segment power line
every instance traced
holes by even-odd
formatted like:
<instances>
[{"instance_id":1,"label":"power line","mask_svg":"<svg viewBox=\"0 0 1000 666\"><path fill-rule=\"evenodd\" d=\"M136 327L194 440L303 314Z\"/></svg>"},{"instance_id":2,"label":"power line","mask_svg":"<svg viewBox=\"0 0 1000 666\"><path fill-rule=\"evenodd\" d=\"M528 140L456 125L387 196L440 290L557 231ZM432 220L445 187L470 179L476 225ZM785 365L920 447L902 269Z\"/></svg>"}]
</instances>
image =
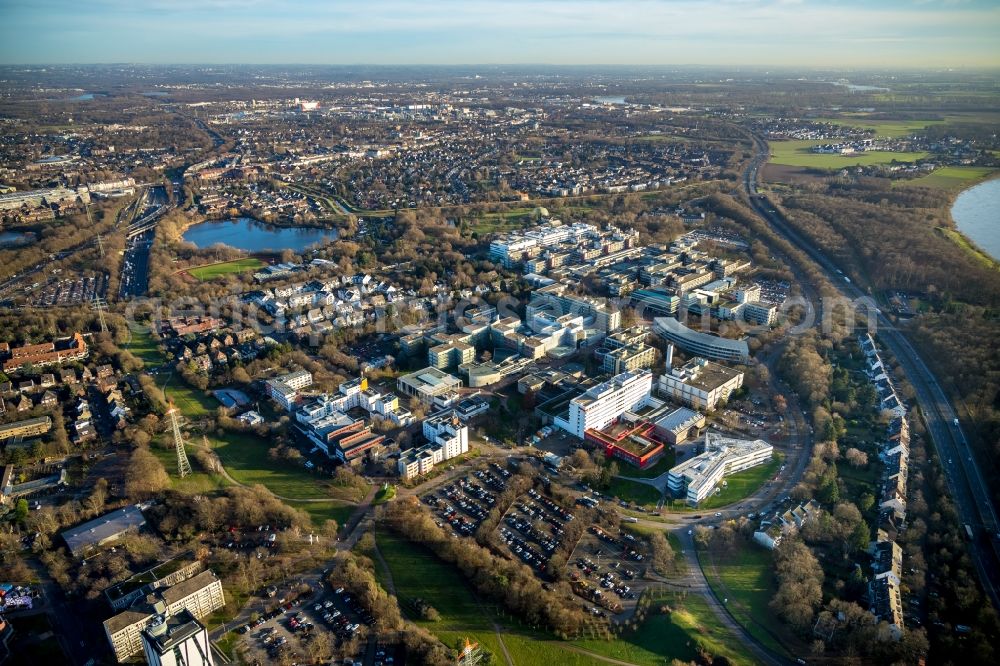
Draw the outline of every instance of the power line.
<instances>
[{"instance_id":1,"label":"power line","mask_svg":"<svg viewBox=\"0 0 1000 666\"><path fill-rule=\"evenodd\" d=\"M95 294L93 302L93 307L97 312L101 330L102 333L107 333L108 329L104 313L104 308L106 304L103 299Z\"/></svg>"},{"instance_id":2,"label":"power line","mask_svg":"<svg viewBox=\"0 0 1000 666\"><path fill-rule=\"evenodd\" d=\"M192 473L192 469L186 454L185 445L180 428L179 420L177 415L179 410L172 407L168 412L170 419L176 453L178 474L181 479Z\"/></svg>"}]
</instances>

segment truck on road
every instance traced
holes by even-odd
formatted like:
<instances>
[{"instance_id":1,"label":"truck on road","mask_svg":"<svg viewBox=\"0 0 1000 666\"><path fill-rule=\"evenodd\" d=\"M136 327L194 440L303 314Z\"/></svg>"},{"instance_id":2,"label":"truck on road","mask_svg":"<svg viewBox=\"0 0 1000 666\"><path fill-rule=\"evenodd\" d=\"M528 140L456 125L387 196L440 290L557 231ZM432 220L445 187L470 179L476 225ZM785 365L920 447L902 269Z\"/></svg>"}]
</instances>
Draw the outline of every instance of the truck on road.
<instances>
[{"instance_id":1,"label":"truck on road","mask_svg":"<svg viewBox=\"0 0 1000 666\"><path fill-rule=\"evenodd\" d=\"M965 523L964 528L967 540L972 541L973 539L973 531L970 525Z\"/></svg>"}]
</instances>

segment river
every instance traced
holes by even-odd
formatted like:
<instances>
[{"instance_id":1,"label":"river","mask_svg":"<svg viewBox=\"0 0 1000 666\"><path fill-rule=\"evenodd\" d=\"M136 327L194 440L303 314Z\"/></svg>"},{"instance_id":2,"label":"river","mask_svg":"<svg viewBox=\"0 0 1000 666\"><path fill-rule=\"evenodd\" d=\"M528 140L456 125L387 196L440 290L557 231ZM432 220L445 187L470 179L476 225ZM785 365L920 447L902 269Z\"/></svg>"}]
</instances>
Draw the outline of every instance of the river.
<instances>
[{"instance_id":1,"label":"river","mask_svg":"<svg viewBox=\"0 0 1000 666\"><path fill-rule=\"evenodd\" d=\"M234 219L205 221L189 228L183 235L183 240L193 243L200 248L206 248L219 243L238 249L250 252L291 250L300 252L311 245L332 241L338 237L337 230L308 227L281 227L265 224L251 218L241 217Z\"/></svg>"},{"instance_id":2,"label":"river","mask_svg":"<svg viewBox=\"0 0 1000 666\"><path fill-rule=\"evenodd\" d=\"M959 230L985 252L1000 262L1000 179L994 179L979 184L961 193L952 206L951 213Z\"/></svg>"}]
</instances>

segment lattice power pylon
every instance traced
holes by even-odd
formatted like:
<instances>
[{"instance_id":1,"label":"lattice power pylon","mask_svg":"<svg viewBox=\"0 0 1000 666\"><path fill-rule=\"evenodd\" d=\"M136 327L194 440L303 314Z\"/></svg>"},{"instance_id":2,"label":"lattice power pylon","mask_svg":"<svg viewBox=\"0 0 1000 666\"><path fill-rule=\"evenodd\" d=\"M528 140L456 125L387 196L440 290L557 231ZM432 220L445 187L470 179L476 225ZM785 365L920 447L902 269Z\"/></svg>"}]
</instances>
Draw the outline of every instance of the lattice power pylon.
<instances>
[{"instance_id":1,"label":"lattice power pylon","mask_svg":"<svg viewBox=\"0 0 1000 666\"><path fill-rule=\"evenodd\" d=\"M192 469L186 454L184 439L180 429L180 424L178 416L178 410L172 407L167 413L170 419L176 452L178 473L179 477L183 478L192 473Z\"/></svg>"},{"instance_id":2,"label":"lattice power pylon","mask_svg":"<svg viewBox=\"0 0 1000 666\"><path fill-rule=\"evenodd\" d=\"M478 666L482 663L484 655L482 650L477 642L473 642L465 637L457 662L458 666Z\"/></svg>"},{"instance_id":3,"label":"lattice power pylon","mask_svg":"<svg viewBox=\"0 0 1000 666\"><path fill-rule=\"evenodd\" d=\"M107 333L108 329L104 313L105 301L100 297L95 295L93 302L93 307L97 312L100 326L102 333Z\"/></svg>"}]
</instances>

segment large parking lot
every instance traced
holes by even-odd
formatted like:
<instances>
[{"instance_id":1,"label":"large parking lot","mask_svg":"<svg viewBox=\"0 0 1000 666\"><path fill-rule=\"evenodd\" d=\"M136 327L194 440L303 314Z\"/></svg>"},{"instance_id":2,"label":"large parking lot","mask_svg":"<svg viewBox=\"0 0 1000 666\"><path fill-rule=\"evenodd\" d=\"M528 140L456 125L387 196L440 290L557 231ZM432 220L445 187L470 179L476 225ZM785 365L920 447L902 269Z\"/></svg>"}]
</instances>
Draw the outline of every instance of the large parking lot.
<instances>
[{"instance_id":1,"label":"large parking lot","mask_svg":"<svg viewBox=\"0 0 1000 666\"><path fill-rule=\"evenodd\" d=\"M645 584L642 580L647 568L645 544L635 536L623 530L613 534L597 526L591 526L576 546L568 563L568 576L574 585L574 591L589 603L583 606L594 615L603 617L630 613L636 604L642 588Z\"/></svg>"},{"instance_id":2,"label":"large parking lot","mask_svg":"<svg viewBox=\"0 0 1000 666\"><path fill-rule=\"evenodd\" d=\"M318 631L326 634L335 659L332 663L354 666L396 666L403 663L403 655L397 647L378 640L369 631L375 619L343 588L331 588L325 586L320 591L301 595L293 600L287 600L279 594L268 602L274 607L261 614L257 621L236 629L242 636L245 659L248 663L268 664L284 661L290 663L312 663L308 643Z\"/></svg>"},{"instance_id":3,"label":"large parking lot","mask_svg":"<svg viewBox=\"0 0 1000 666\"><path fill-rule=\"evenodd\" d=\"M550 561L555 553L573 548L567 560L566 578L570 581L584 608L596 615L617 615L631 612L637 602L646 565L645 543L627 532L609 533L594 525L590 526L577 544L564 544L567 525L576 519L573 513L544 494L540 485L521 494L500 518L494 545L500 554L522 562L544 580L555 580L561 573L550 570ZM422 501L433 510L441 527L450 526L454 537L473 537L507 487L512 473L494 461L487 466L423 496Z\"/></svg>"},{"instance_id":4,"label":"large parking lot","mask_svg":"<svg viewBox=\"0 0 1000 666\"><path fill-rule=\"evenodd\" d=\"M91 302L97 297L106 298L108 276L104 272L93 276L88 276L75 279L70 278L52 281L37 289L30 299L30 304L36 307L44 307L66 305L74 305Z\"/></svg>"}]
</instances>

